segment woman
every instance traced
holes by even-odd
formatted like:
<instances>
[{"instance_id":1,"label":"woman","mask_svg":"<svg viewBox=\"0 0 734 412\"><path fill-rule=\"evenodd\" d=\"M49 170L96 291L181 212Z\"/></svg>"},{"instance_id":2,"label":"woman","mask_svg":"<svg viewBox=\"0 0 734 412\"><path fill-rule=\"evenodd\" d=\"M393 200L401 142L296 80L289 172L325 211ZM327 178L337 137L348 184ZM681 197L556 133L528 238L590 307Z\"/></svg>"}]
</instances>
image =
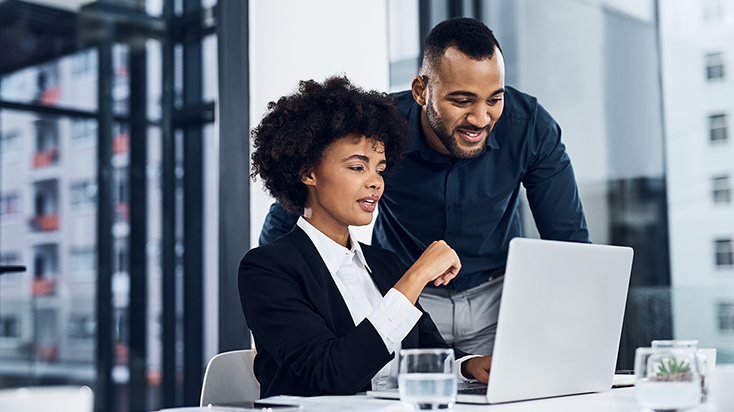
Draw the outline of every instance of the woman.
<instances>
[{"instance_id":1,"label":"woman","mask_svg":"<svg viewBox=\"0 0 734 412\"><path fill-rule=\"evenodd\" d=\"M239 271L239 290L244 313L255 340L257 352L254 367L264 397L282 394L297 395L351 394L371 388L394 387L397 373L396 353L403 347L448 347L428 315L416 303L425 283L447 284L462 267L456 253L443 241L435 241L406 272L393 252L360 244L349 231L349 225L368 225L383 191L382 174L395 165L406 143L407 126L386 94L366 92L350 84L346 78L333 77L320 84L313 81L301 82L298 92L269 105L269 112L254 131L253 178L259 175L267 189L291 213L304 212L293 230L272 243L249 251L242 260ZM487 381L491 357L472 357L461 363L463 377Z\"/></svg>"}]
</instances>

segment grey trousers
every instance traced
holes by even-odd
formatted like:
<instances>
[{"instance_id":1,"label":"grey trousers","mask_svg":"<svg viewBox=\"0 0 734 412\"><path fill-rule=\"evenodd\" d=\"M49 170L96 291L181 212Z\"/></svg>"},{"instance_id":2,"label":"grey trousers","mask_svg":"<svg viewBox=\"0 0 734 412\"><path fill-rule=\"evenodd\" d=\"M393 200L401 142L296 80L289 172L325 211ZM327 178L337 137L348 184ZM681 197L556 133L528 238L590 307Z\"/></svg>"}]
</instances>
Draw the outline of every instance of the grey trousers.
<instances>
[{"instance_id":1,"label":"grey trousers","mask_svg":"<svg viewBox=\"0 0 734 412\"><path fill-rule=\"evenodd\" d=\"M466 291L459 292L443 289L425 288L418 301L424 310L428 312L444 338L448 344L467 353L481 355L492 355L493 349L504 276L498 276Z\"/></svg>"}]
</instances>

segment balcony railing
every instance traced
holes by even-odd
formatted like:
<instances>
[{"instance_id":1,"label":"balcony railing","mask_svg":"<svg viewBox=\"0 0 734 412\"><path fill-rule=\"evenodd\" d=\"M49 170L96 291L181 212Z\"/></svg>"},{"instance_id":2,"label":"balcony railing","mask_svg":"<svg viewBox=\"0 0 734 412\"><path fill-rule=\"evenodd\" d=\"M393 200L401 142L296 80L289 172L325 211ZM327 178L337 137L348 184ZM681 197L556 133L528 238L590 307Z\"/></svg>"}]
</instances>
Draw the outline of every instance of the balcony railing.
<instances>
[{"instance_id":1,"label":"balcony railing","mask_svg":"<svg viewBox=\"0 0 734 412\"><path fill-rule=\"evenodd\" d=\"M36 297L43 296L50 296L55 294L56 279L49 279L41 277L34 277L31 288L31 292L32 296Z\"/></svg>"},{"instance_id":2,"label":"balcony railing","mask_svg":"<svg viewBox=\"0 0 734 412\"><path fill-rule=\"evenodd\" d=\"M41 151L35 152L33 159L33 168L37 169L50 166L56 164L58 160L59 156L59 148L52 148Z\"/></svg>"},{"instance_id":3,"label":"balcony railing","mask_svg":"<svg viewBox=\"0 0 734 412\"><path fill-rule=\"evenodd\" d=\"M42 215L37 215L32 218L29 223L33 231L49 232L58 230L60 226L60 219L59 214L46 214Z\"/></svg>"},{"instance_id":4,"label":"balcony railing","mask_svg":"<svg viewBox=\"0 0 734 412\"><path fill-rule=\"evenodd\" d=\"M129 150L130 139L129 134L125 133L117 135L113 138L113 154L120 154L127 153Z\"/></svg>"}]
</instances>

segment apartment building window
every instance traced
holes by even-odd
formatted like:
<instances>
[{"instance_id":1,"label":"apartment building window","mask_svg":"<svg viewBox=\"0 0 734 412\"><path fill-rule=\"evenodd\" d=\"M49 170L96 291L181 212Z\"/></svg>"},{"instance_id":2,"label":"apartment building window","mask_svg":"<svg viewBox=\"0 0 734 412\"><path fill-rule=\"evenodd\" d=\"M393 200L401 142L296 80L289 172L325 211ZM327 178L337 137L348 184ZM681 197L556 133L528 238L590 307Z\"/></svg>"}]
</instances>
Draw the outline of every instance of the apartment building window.
<instances>
[{"instance_id":1,"label":"apartment building window","mask_svg":"<svg viewBox=\"0 0 734 412\"><path fill-rule=\"evenodd\" d=\"M94 119L78 119L76 118L71 120L71 142L76 146L82 146L95 145L96 143L98 130L97 121Z\"/></svg>"},{"instance_id":2,"label":"apartment building window","mask_svg":"<svg viewBox=\"0 0 734 412\"><path fill-rule=\"evenodd\" d=\"M0 140L0 156L2 156L2 162L4 163L18 160L21 153L21 131L17 130L12 130L10 132L3 134Z\"/></svg>"},{"instance_id":3,"label":"apartment building window","mask_svg":"<svg viewBox=\"0 0 734 412\"><path fill-rule=\"evenodd\" d=\"M720 268L731 268L734 264L734 248L732 244L732 239L719 239L715 241L715 258L716 266Z\"/></svg>"},{"instance_id":4,"label":"apartment building window","mask_svg":"<svg viewBox=\"0 0 734 412\"><path fill-rule=\"evenodd\" d=\"M90 340L94 339L96 332L96 320L92 315L81 313L74 313L70 315L67 328L67 338L75 340Z\"/></svg>"},{"instance_id":5,"label":"apartment building window","mask_svg":"<svg viewBox=\"0 0 734 412\"><path fill-rule=\"evenodd\" d=\"M715 23L722 22L725 12L725 6L723 0L704 0L703 4L704 10L704 20L709 23Z\"/></svg>"},{"instance_id":6,"label":"apartment building window","mask_svg":"<svg viewBox=\"0 0 734 412\"><path fill-rule=\"evenodd\" d=\"M718 328L720 332L734 333L734 302L728 301L730 302L721 302L717 304L717 308Z\"/></svg>"},{"instance_id":7,"label":"apartment building window","mask_svg":"<svg viewBox=\"0 0 734 412\"><path fill-rule=\"evenodd\" d=\"M20 338L20 320L15 316L2 316L0 319L0 338L5 338L16 339Z\"/></svg>"},{"instance_id":8,"label":"apartment building window","mask_svg":"<svg viewBox=\"0 0 734 412\"><path fill-rule=\"evenodd\" d=\"M725 66L724 57L722 53L711 53L706 56L706 72L708 80L717 80L725 78Z\"/></svg>"},{"instance_id":9,"label":"apartment building window","mask_svg":"<svg viewBox=\"0 0 734 412\"><path fill-rule=\"evenodd\" d=\"M727 141L728 137L728 123L726 114L717 114L709 116L709 122L710 138L711 142L723 142Z\"/></svg>"},{"instance_id":10,"label":"apartment building window","mask_svg":"<svg viewBox=\"0 0 734 412\"><path fill-rule=\"evenodd\" d=\"M74 54L72 57L72 74L74 81L81 82L89 80L96 80L98 69L97 63L98 59L97 49L90 49Z\"/></svg>"},{"instance_id":11,"label":"apartment building window","mask_svg":"<svg viewBox=\"0 0 734 412\"><path fill-rule=\"evenodd\" d=\"M96 206L97 194L97 184L93 181L83 181L83 182L72 183L70 190L71 200L71 205L73 210L94 210Z\"/></svg>"},{"instance_id":12,"label":"apartment building window","mask_svg":"<svg viewBox=\"0 0 734 412\"><path fill-rule=\"evenodd\" d=\"M8 194L3 194L0 198L0 217L3 222L9 221L15 219L19 217L21 212L20 197L17 193L10 193Z\"/></svg>"},{"instance_id":13,"label":"apartment building window","mask_svg":"<svg viewBox=\"0 0 734 412\"><path fill-rule=\"evenodd\" d=\"M0 255L0 266L9 266L20 265L21 261L19 253L13 252L5 252Z\"/></svg>"},{"instance_id":14,"label":"apartment building window","mask_svg":"<svg viewBox=\"0 0 734 412\"><path fill-rule=\"evenodd\" d=\"M88 280L96 278L96 251L92 248L81 248L79 249L72 249L69 259L69 278L77 280Z\"/></svg>"},{"instance_id":15,"label":"apartment building window","mask_svg":"<svg viewBox=\"0 0 734 412\"><path fill-rule=\"evenodd\" d=\"M731 201L731 189L729 175L721 176L712 178L713 187L712 192L713 196L713 200L715 204L729 204Z\"/></svg>"}]
</instances>

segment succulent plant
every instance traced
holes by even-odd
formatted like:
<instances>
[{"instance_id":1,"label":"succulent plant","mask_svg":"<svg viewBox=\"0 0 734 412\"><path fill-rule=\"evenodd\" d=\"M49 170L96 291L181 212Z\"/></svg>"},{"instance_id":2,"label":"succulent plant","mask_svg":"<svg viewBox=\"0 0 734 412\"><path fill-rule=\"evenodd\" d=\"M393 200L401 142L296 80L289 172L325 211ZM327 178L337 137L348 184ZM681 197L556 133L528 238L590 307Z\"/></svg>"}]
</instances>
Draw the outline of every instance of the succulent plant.
<instances>
[{"instance_id":1,"label":"succulent plant","mask_svg":"<svg viewBox=\"0 0 734 412\"><path fill-rule=\"evenodd\" d=\"M693 377L690 366L685 360L678 361L674 356L667 359L667 366L665 360L661 361L659 365L658 372L656 376L651 377L652 380L661 381L691 381Z\"/></svg>"},{"instance_id":2,"label":"succulent plant","mask_svg":"<svg viewBox=\"0 0 734 412\"><path fill-rule=\"evenodd\" d=\"M690 372L690 367L683 359L679 364L674 356L668 359L668 363L667 368L664 361L660 364L658 376L663 375L672 375L680 373L686 373Z\"/></svg>"}]
</instances>

